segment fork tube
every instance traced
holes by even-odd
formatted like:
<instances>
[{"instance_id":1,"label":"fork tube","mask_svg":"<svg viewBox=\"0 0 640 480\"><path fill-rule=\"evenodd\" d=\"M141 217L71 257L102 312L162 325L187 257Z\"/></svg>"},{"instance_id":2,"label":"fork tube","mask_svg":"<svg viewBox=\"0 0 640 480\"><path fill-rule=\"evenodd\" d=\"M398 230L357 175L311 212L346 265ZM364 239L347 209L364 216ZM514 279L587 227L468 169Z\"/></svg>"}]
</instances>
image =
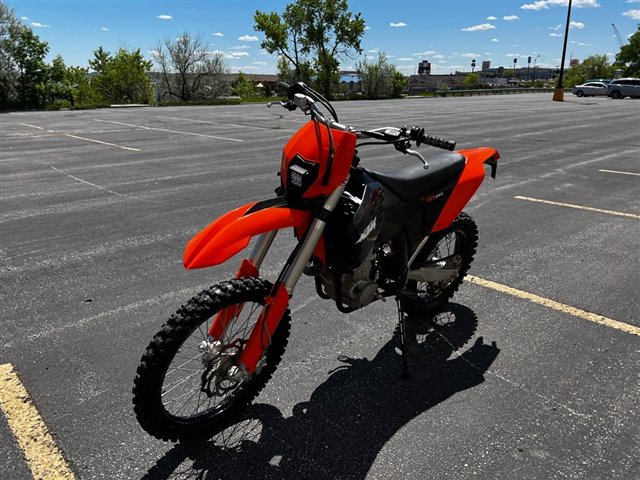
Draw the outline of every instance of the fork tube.
<instances>
[{"instance_id":1,"label":"fork tube","mask_svg":"<svg viewBox=\"0 0 640 480\"><path fill-rule=\"evenodd\" d=\"M259 236L253 249L249 257L249 259L253 264L258 271L278 232L277 229L260 235Z\"/></svg>"},{"instance_id":2,"label":"fork tube","mask_svg":"<svg viewBox=\"0 0 640 480\"><path fill-rule=\"evenodd\" d=\"M282 282L290 295L291 295L307 263L311 257L322 234L326 225L326 215L334 210L346 186L346 179L345 182L333 191L323 205L320 215L312 221L301 247L290 265L286 270L282 278Z\"/></svg>"}]
</instances>

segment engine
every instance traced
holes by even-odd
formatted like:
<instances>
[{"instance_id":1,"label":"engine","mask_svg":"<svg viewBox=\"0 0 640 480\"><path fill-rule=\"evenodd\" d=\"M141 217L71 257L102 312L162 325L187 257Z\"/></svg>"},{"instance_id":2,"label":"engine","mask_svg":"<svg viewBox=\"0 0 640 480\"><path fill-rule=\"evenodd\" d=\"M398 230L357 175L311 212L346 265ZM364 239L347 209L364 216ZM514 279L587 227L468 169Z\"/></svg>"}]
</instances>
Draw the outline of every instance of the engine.
<instances>
[{"instance_id":1,"label":"engine","mask_svg":"<svg viewBox=\"0 0 640 480\"><path fill-rule=\"evenodd\" d=\"M345 191L325 231L327 258L327 268L318 277L324 298L334 299L341 310L349 311L364 307L378 298L381 250L376 244L382 225L384 192L379 183L372 183L362 187L361 197L357 192Z\"/></svg>"}]
</instances>

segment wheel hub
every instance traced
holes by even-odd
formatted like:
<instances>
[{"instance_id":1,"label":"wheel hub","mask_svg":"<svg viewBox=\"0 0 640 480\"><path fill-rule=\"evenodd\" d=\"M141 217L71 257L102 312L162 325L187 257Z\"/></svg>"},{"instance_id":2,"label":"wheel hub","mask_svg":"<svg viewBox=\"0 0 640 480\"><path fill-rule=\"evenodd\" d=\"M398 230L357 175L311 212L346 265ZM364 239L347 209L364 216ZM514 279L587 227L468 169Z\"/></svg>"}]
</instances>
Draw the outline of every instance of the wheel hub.
<instances>
[{"instance_id":1,"label":"wheel hub","mask_svg":"<svg viewBox=\"0 0 640 480\"><path fill-rule=\"evenodd\" d=\"M223 396L228 392L236 388L242 380L241 369L238 363L238 359L243 351L246 340L237 339L229 344L223 344L219 342L213 342L203 341L198 347L203 351L202 362L204 366L204 370L201 376L201 381L200 390L210 398L215 396L219 397Z\"/></svg>"}]
</instances>

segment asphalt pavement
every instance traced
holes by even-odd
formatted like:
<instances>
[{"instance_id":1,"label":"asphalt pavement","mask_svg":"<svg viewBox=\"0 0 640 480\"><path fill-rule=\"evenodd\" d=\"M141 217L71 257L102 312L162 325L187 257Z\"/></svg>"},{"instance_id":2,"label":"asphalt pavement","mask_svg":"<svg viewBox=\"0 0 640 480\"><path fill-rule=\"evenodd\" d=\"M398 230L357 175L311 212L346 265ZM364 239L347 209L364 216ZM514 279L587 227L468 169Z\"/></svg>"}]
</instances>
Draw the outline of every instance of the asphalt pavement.
<instances>
[{"instance_id":1,"label":"asphalt pavement","mask_svg":"<svg viewBox=\"0 0 640 480\"><path fill-rule=\"evenodd\" d=\"M303 479L640 479L640 101L568 97L564 103L552 102L550 93L525 95L348 102L335 103L341 122L362 127L421 125L428 133L457 140L459 148L493 146L501 153L496 181L488 177L467 208L481 230L478 252L470 271L476 281L465 282L449 306L435 318L436 330L425 318L411 323L409 349L410 380L403 382L393 332L398 321L394 301L377 302L347 316L316 296L311 279L302 279L292 301L292 336L279 370L236 428L199 445L167 444L150 437L138 426L131 405L131 388L138 362L152 336L178 306L206 286L233 276L241 256L222 266L190 272L182 268L182 250L191 236L224 212L248 202L272 197L283 144L306 120L301 113L259 105L109 109L86 111L0 113L0 218L1 292L0 365L11 364L75 477L85 479L240 479L244 478ZM0 471L5 479L30 478L30 462L4 407L0 416ZM417 161L386 146L361 147L362 164L376 171ZM295 241L289 233L281 234L262 271L273 280ZM427 157L438 150L420 147Z\"/></svg>"}]
</instances>

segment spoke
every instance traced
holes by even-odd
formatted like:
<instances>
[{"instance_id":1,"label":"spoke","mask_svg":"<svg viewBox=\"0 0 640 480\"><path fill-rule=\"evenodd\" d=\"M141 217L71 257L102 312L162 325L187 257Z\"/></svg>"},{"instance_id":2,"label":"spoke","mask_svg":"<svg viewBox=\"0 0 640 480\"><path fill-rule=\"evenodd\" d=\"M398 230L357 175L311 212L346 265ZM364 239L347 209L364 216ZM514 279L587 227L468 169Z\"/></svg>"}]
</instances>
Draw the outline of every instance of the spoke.
<instances>
[{"instance_id":1,"label":"spoke","mask_svg":"<svg viewBox=\"0 0 640 480\"><path fill-rule=\"evenodd\" d=\"M189 375L180 381L174 384L169 384L172 385L170 389L165 391L161 395L162 397L166 395L168 393L172 391L180 385L192 378L196 375L200 374L200 372L197 372L190 375Z\"/></svg>"}]
</instances>

